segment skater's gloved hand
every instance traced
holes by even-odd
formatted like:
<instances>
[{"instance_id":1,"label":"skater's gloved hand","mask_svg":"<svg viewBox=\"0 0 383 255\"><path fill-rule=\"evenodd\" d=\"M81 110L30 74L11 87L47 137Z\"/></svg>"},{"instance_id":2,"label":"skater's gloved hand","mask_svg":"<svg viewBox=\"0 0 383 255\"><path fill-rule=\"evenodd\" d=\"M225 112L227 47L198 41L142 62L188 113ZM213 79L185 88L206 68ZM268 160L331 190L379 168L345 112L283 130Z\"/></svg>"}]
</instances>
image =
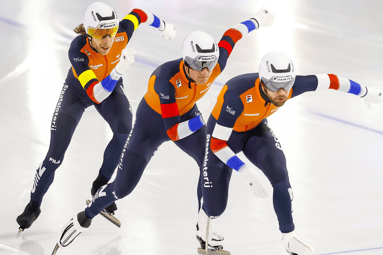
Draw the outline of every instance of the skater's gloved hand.
<instances>
[{"instance_id":1,"label":"skater's gloved hand","mask_svg":"<svg viewBox=\"0 0 383 255\"><path fill-rule=\"evenodd\" d=\"M256 21L258 24L257 28L261 27L265 27L270 26L273 24L274 20L274 15L270 10L269 8L263 7L252 19Z\"/></svg>"},{"instance_id":2,"label":"skater's gloved hand","mask_svg":"<svg viewBox=\"0 0 383 255\"><path fill-rule=\"evenodd\" d=\"M238 172L244 177L250 188L250 189L255 196L259 198L267 198L269 195L269 193L266 181L264 177L255 169L249 166L245 166L245 167L239 170Z\"/></svg>"},{"instance_id":3,"label":"skater's gloved hand","mask_svg":"<svg viewBox=\"0 0 383 255\"><path fill-rule=\"evenodd\" d=\"M133 49L129 48L124 48L126 49L122 50L120 60L117 64L115 68L118 74L122 75L126 70L129 66L130 64L134 63L134 54L136 53Z\"/></svg>"},{"instance_id":4,"label":"skater's gloved hand","mask_svg":"<svg viewBox=\"0 0 383 255\"><path fill-rule=\"evenodd\" d=\"M163 22L164 26L163 30L159 30L162 31L162 37L166 40L171 40L175 38L176 36L176 31L174 27L171 23L166 23L164 20Z\"/></svg>"},{"instance_id":5,"label":"skater's gloved hand","mask_svg":"<svg viewBox=\"0 0 383 255\"><path fill-rule=\"evenodd\" d=\"M374 103L374 104L381 103L383 102L383 91L380 90L375 88L367 88L367 94L363 97L365 102L370 110L371 108L371 104Z\"/></svg>"}]
</instances>

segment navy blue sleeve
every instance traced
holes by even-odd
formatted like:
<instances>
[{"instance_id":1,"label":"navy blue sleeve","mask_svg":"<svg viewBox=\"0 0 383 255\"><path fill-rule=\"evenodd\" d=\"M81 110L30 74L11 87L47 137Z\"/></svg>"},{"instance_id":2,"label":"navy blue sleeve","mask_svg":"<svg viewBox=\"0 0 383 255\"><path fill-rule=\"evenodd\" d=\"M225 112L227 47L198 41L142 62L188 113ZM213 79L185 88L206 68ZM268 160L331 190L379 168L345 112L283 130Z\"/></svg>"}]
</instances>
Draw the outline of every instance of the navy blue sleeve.
<instances>
[{"instance_id":1,"label":"navy blue sleeve","mask_svg":"<svg viewBox=\"0 0 383 255\"><path fill-rule=\"evenodd\" d=\"M243 103L239 96L231 90L227 90L224 96L224 100L220 114L217 123L220 125L231 128L234 127L235 123L238 118L242 113L244 109Z\"/></svg>"},{"instance_id":2,"label":"navy blue sleeve","mask_svg":"<svg viewBox=\"0 0 383 255\"><path fill-rule=\"evenodd\" d=\"M318 80L316 76L317 75L313 75L303 76L297 75L293 87L292 98L306 92L311 91L315 91L317 88L318 84Z\"/></svg>"}]
</instances>

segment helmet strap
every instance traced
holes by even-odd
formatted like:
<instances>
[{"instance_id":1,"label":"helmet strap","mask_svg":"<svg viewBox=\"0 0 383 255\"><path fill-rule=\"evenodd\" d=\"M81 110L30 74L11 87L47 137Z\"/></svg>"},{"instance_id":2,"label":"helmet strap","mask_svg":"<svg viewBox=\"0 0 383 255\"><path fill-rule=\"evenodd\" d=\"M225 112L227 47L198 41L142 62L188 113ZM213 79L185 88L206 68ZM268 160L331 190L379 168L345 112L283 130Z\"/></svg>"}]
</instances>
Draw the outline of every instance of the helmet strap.
<instances>
[{"instance_id":1,"label":"helmet strap","mask_svg":"<svg viewBox=\"0 0 383 255\"><path fill-rule=\"evenodd\" d=\"M192 67L188 66L184 61L183 69L184 67L184 72L186 75L187 80L188 78L188 84L190 90L191 88L190 82L191 84L191 82L195 82L190 76L190 68Z\"/></svg>"},{"instance_id":2,"label":"helmet strap","mask_svg":"<svg viewBox=\"0 0 383 255\"><path fill-rule=\"evenodd\" d=\"M268 90L265 84L261 81L260 80L259 87L259 88L261 96L265 101L265 106L266 108L267 104L271 103L271 102L269 98L267 95L267 90Z\"/></svg>"}]
</instances>

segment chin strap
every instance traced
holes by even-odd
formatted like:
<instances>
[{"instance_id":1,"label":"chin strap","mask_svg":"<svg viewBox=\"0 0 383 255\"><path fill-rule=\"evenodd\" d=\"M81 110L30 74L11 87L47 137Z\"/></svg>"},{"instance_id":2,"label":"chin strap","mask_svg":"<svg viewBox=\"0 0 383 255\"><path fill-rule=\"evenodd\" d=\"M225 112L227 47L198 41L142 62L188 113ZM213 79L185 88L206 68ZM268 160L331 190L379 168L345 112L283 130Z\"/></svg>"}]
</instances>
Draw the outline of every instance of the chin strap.
<instances>
[{"instance_id":1,"label":"chin strap","mask_svg":"<svg viewBox=\"0 0 383 255\"><path fill-rule=\"evenodd\" d=\"M266 94L264 90L264 86L263 88L261 81L259 84L259 88L261 96L265 101L265 105L264 106L266 107L268 103L269 105L271 102L267 95ZM266 90L268 89L266 88L265 88Z\"/></svg>"},{"instance_id":2,"label":"chin strap","mask_svg":"<svg viewBox=\"0 0 383 255\"><path fill-rule=\"evenodd\" d=\"M183 66L184 70L184 71L186 75L187 80L188 78L188 85L189 89L191 89L191 85L189 84L192 82L196 82L190 77L190 73L189 75L186 71L186 65L185 62ZM190 68L188 65L187 67Z\"/></svg>"}]
</instances>

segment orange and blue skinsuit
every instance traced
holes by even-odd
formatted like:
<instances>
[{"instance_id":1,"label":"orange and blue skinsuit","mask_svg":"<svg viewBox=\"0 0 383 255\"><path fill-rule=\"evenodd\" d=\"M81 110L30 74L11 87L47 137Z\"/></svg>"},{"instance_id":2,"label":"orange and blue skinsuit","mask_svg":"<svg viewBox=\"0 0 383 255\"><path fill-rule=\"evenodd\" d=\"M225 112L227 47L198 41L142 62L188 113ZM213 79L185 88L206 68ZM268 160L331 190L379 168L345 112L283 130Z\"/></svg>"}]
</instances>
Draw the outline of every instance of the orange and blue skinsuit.
<instances>
[{"instance_id":1,"label":"orange and blue skinsuit","mask_svg":"<svg viewBox=\"0 0 383 255\"><path fill-rule=\"evenodd\" d=\"M91 39L83 35L77 36L72 42L68 52L68 56L72 66L69 71L52 118L51 127L51 137L49 149L45 158L36 171L35 179L31 195L31 203L35 206L39 207L45 194L53 181L55 170L62 164L65 153L69 145L74 132L86 108L94 106L109 125L113 133L113 137L105 149L103 161L99 174L93 185L92 190L96 190L109 181L118 163L123 146L132 128L132 114L130 104L123 90L123 83L122 78L113 82L110 77L110 73L117 64L119 60L121 52L132 38L134 32L140 24L145 23L159 29L163 21L151 13L139 9L135 9L119 22L119 27L112 46L107 55L100 54L93 49L90 44ZM106 99L100 102L94 97L93 88L98 82L109 89L111 93ZM97 136L92 139L99 139Z\"/></svg>"},{"instance_id":2,"label":"orange and blue skinsuit","mask_svg":"<svg viewBox=\"0 0 383 255\"><path fill-rule=\"evenodd\" d=\"M236 43L246 34L258 28L249 20L242 23L242 32L233 27L226 31L218 44L220 53L217 64L212 71L211 75L206 84L197 84L186 75L184 62L182 58L167 62L161 65L154 71L149 80L148 90L138 107L136 115L136 120L133 130L124 147L115 181L105 187L102 191L104 196L97 198L85 211L87 218L92 218L99 213L102 209L115 201L128 195L132 192L138 183L148 163L159 146L166 141L173 141L182 150L194 159L199 167L203 163L205 143L206 129L197 107L196 102L205 95L218 75L224 70L227 61ZM200 182L198 182L197 194L200 208L202 193ZM182 170L182 164L179 169Z\"/></svg>"},{"instance_id":3,"label":"orange and blue skinsuit","mask_svg":"<svg viewBox=\"0 0 383 255\"><path fill-rule=\"evenodd\" d=\"M219 94L217 102L207 123L207 139L205 161L201 169L204 174L202 185L204 202L203 207L207 215L216 218L224 212L227 204L229 184L233 168L236 172L247 166L236 154L240 152L253 164L262 171L269 180L273 188L273 204L279 223L280 231L285 234L294 230L294 225L291 213L292 212L291 203L293 196L286 165L286 159L279 141L267 123L267 117L273 114L280 108L272 104L264 92L257 73L251 73L238 76L228 81ZM366 93L366 88L350 80L331 74L297 76L294 84L288 95L288 100L305 92L323 89L333 89L363 97ZM285 123L287 128L290 123Z\"/></svg>"}]
</instances>

